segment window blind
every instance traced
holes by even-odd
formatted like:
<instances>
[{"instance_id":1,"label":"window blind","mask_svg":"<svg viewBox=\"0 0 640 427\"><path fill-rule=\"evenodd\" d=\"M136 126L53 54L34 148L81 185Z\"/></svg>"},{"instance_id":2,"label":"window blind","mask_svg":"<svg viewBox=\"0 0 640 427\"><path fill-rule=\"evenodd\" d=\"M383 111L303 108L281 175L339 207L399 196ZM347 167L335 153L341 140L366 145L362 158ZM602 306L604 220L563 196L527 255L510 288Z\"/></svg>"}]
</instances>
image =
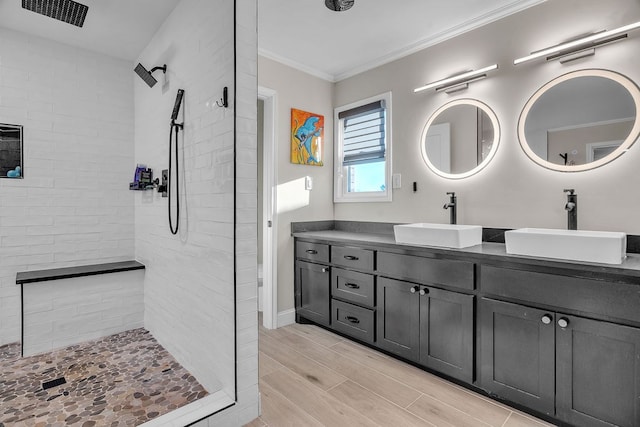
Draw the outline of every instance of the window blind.
<instances>
[{"instance_id":1,"label":"window blind","mask_svg":"<svg viewBox=\"0 0 640 427\"><path fill-rule=\"evenodd\" d=\"M385 160L385 153L386 149L385 140L385 100L380 100L375 102L348 110L343 111L338 114L338 118L343 121L343 166L372 163Z\"/></svg>"}]
</instances>

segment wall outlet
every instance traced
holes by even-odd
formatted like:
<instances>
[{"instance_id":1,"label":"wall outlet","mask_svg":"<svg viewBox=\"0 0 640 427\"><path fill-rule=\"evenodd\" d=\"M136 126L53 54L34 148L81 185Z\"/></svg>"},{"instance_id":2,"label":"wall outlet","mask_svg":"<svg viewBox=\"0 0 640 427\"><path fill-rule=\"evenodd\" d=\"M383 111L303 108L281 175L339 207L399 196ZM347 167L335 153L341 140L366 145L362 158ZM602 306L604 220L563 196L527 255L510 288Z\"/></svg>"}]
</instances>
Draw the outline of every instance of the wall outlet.
<instances>
[{"instance_id":1,"label":"wall outlet","mask_svg":"<svg viewBox=\"0 0 640 427\"><path fill-rule=\"evenodd\" d=\"M401 188L402 185L401 180L401 174L393 174L392 177L392 187L393 189L397 189Z\"/></svg>"},{"instance_id":2,"label":"wall outlet","mask_svg":"<svg viewBox=\"0 0 640 427\"><path fill-rule=\"evenodd\" d=\"M306 176L305 179L305 190L312 190L313 188L313 178L310 176Z\"/></svg>"}]
</instances>

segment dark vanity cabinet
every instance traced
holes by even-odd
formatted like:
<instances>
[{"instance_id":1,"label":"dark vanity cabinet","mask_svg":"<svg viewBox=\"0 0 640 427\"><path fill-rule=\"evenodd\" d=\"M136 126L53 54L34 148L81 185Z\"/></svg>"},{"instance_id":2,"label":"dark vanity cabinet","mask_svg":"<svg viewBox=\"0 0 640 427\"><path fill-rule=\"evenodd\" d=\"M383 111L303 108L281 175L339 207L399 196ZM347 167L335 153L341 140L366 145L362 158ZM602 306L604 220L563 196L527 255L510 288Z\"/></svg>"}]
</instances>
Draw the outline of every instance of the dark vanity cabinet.
<instances>
[{"instance_id":1,"label":"dark vanity cabinet","mask_svg":"<svg viewBox=\"0 0 640 427\"><path fill-rule=\"evenodd\" d=\"M473 382L474 324L474 296L457 290L468 292L474 289L474 264L457 260L428 258L387 252L352 246L318 243L296 240L296 281L295 288L297 316L320 324L411 361L467 382Z\"/></svg>"},{"instance_id":2,"label":"dark vanity cabinet","mask_svg":"<svg viewBox=\"0 0 640 427\"><path fill-rule=\"evenodd\" d=\"M295 280L297 285L295 292L296 307L297 315L326 326L330 325L330 266L318 263L327 263L329 260L329 245L301 242L296 246L296 255L298 259L295 264Z\"/></svg>"},{"instance_id":3,"label":"dark vanity cabinet","mask_svg":"<svg viewBox=\"0 0 640 427\"><path fill-rule=\"evenodd\" d=\"M507 399L548 415L553 415L555 406L555 332L553 315L546 311L520 305L482 298L479 305L479 320L481 341L480 346L481 351L479 375L481 385L485 390Z\"/></svg>"},{"instance_id":4,"label":"dark vanity cabinet","mask_svg":"<svg viewBox=\"0 0 640 427\"><path fill-rule=\"evenodd\" d=\"M487 246L489 254L425 248L408 248L386 244L381 246L296 238L296 312L298 320L309 320L445 376L456 379L473 389L528 409L532 413L566 425L585 427L640 427L640 273L632 270L549 261L528 260L495 253L495 247Z\"/></svg>"},{"instance_id":5,"label":"dark vanity cabinet","mask_svg":"<svg viewBox=\"0 0 640 427\"><path fill-rule=\"evenodd\" d=\"M640 425L640 329L568 315L557 315L556 330L556 410L559 419L578 426L608 426L612 425L630 427Z\"/></svg>"},{"instance_id":6,"label":"dark vanity cabinet","mask_svg":"<svg viewBox=\"0 0 640 427\"><path fill-rule=\"evenodd\" d=\"M629 308L640 301L639 285L484 266L482 273L482 286L488 291L506 299L521 299L524 293L532 293L526 302L539 307L481 297L479 304L480 352L479 386L491 393L573 425L586 427L623 426L627 427L640 426L640 329L608 321L567 314L570 311L582 310L593 304L594 317L606 315L624 320ZM543 309L552 305L555 309Z\"/></svg>"},{"instance_id":7,"label":"dark vanity cabinet","mask_svg":"<svg viewBox=\"0 0 640 427\"><path fill-rule=\"evenodd\" d=\"M334 267L331 280L332 327L336 330L371 344L375 342L375 276L371 274Z\"/></svg>"},{"instance_id":8,"label":"dark vanity cabinet","mask_svg":"<svg viewBox=\"0 0 640 427\"><path fill-rule=\"evenodd\" d=\"M298 314L323 325L328 326L330 323L330 307L329 303L330 281L329 267L302 261L299 261L296 265L297 280L299 284L296 296L298 309Z\"/></svg>"},{"instance_id":9,"label":"dark vanity cabinet","mask_svg":"<svg viewBox=\"0 0 640 427\"><path fill-rule=\"evenodd\" d=\"M469 382L473 381L473 296L403 281L381 278L378 282L378 346L397 355L453 377Z\"/></svg>"}]
</instances>

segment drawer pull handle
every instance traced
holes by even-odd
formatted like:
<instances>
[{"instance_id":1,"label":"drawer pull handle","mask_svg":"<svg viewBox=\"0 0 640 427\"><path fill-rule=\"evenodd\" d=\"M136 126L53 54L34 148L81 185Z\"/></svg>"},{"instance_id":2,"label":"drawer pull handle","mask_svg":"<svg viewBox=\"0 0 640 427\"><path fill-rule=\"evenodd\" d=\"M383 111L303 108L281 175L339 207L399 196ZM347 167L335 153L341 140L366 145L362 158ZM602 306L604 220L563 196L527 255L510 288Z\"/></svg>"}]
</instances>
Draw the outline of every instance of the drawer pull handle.
<instances>
[{"instance_id":1,"label":"drawer pull handle","mask_svg":"<svg viewBox=\"0 0 640 427\"><path fill-rule=\"evenodd\" d=\"M352 289L358 289L361 287L357 284L351 283L345 283L344 286L349 288Z\"/></svg>"},{"instance_id":2,"label":"drawer pull handle","mask_svg":"<svg viewBox=\"0 0 640 427\"><path fill-rule=\"evenodd\" d=\"M359 258L355 256L350 255L346 255L345 254L344 259L352 261L356 261L360 259Z\"/></svg>"},{"instance_id":3,"label":"drawer pull handle","mask_svg":"<svg viewBox=\"0 0 640 427\"><path fill-rule=\"evenodd\" d=\"M307 255L308 254L310 254L314 255L318 253L317 250L308 249L310 250L306 250Z\"/></svg>"},{"instance_id":4,"label":"drawer pull handle","mask_svg":"<svg viewBox=\"0 0 640 427\"><path fill-rule=\"evenodd\" d=\"M410 292L412 293L416 293L419 289L419 287L418 286L414 286L410 288Z\"/></svg>"},{"instance_id":5,"label":"drawer pull handle","mask_svg":"<svg viewBox=\"0 0 640 427\"><path fill-rule=\"evenodd\" d=\"M422 296L427 295L429 292L429 290L425 288L419 291L419 294Z\"/></svg>"},{"instance_id":6,"label":"drawer pull handle","mask_svg":"<svg viewBox=\"0 0 640 427\"><path fill-rule=\"evenodd\" d=\"M569 324L569 320L565 318L560 318L557 323L558 323L558 327L559 326L562 328L566 328Z\"/></svg>"},{"instance_id":7,"label":"drawer pull handle","mask_svg":"<svg viewBox=\"0 0 640 427\"><path fill-rule=\"evenodd\" d=\"M354 324L359 324L360 322L358 318L351 316L346 316L345 319L350 322Z\"/></svg>"},{"instance_id":8,"label":"drawer pull handle","mask_svg":"<svg viewBox=\"0 0 640 427\"><path fill-rule=\"evenodd\" d=\"M552 321L552 317L548 314L546 314L542 316L541 320L543 324L547 325L551 323Z\"/></svg>"}]
</instances>

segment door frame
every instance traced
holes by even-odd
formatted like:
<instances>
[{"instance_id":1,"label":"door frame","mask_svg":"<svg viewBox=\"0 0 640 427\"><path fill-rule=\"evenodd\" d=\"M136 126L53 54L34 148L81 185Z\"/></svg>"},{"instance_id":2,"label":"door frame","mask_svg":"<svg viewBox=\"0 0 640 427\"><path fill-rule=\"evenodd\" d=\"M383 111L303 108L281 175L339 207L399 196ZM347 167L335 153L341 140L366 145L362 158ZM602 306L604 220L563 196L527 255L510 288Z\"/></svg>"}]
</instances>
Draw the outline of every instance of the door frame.
<instances>
[{"instance_id":1,"label":"door frame","mask_svg":"<svg viewBox=\"0 0 640 427\"><path fill-rule=\"evenodd\" d=\"M264 101L263 158L263 183L262 187L263 195L263 213L258 225L263 228L263 241L262 248L258 248L263 254L263 326L268 329L274 329L278 327L277 288L277 246L278 226L277 203L277 146L276 141L277 91L259 85L258 90L258 99Z\"/></svg>"}]
</instances>

